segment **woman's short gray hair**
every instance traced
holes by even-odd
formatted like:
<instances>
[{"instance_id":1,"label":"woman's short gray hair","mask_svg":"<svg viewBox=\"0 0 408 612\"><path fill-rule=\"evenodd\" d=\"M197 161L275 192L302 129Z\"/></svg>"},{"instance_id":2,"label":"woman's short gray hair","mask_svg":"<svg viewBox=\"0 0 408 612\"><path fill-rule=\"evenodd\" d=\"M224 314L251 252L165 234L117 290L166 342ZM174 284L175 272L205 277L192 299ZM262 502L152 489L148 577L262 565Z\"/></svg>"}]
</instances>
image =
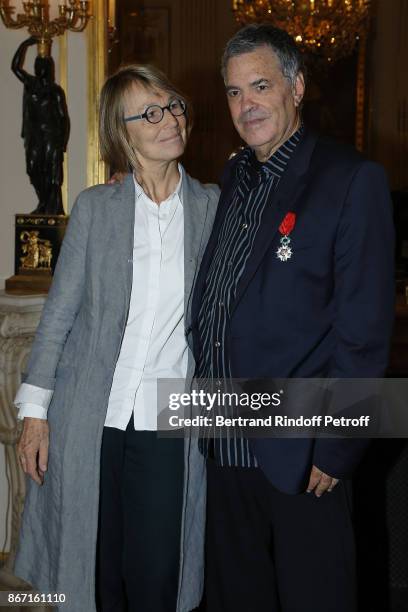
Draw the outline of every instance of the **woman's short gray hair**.
<instances>
[{"instance_id":1,"label":"woman's short gray hair","mask_svg":"<svg viewBox=\"0 0 408 612\"><path fill-rule=\"evenodd\" d=\"M222 57L221 68L222 75L225 81L227 64L231 58L245 53L252 52L261 47L267 45L274 51L279 58L283 75L294 85L298 73L301 72L305 77L305 69L303 55L293 39L286 31L266 23L262 24L251 24L239 30L228 42L226 46Z\"/></svg>"}]
</instances>

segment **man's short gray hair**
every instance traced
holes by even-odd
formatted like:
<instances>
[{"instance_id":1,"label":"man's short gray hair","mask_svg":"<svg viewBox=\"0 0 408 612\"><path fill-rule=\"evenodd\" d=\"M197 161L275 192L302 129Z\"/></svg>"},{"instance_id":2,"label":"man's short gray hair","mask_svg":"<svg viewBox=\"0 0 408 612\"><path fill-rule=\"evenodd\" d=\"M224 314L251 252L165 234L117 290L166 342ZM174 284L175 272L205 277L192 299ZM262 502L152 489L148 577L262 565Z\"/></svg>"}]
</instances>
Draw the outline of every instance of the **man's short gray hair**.
<instances>
[{"instance_id":1,"label":"man's short gray hair","mask_svg":"<svg viewBox=\"0 0 408 612\"><path fill-rule=\"evenodd\" d=\"M222 57L221 68L222 75L225 81L227 63L231 58L245 53L252 52L265 45L270 47L276 54L279 58L283 75L294 85L298 73L302 72L305 77L305 67L302 53L291 36L284 30L265 23L266 24L251 24L240 29L228 42L226 46Z\"/></svg>"}]
</instances>

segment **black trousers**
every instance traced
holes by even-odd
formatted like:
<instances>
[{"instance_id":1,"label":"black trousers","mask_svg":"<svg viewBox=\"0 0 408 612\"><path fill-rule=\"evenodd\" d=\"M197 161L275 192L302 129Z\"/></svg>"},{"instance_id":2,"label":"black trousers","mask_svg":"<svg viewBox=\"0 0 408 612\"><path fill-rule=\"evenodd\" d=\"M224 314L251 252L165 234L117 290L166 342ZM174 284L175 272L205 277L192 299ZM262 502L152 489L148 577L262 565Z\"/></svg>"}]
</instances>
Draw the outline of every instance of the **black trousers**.
<instances>
[{"instance_id":1,"label":"black trousers","mask_svg":"<svg viewBox=\"0 0 408 612\"><path fill-rule=\"evenodd\" d=\"M183 439L160 439L154 431L135 431L132 418L126 431L104 427L101 455L100 502L96 578L97 591L96 596L98 611L103 612L176 612L183 482Z\"/></svg>"},{"instance_id":2,"label":"black trousers","mask_svg":"<svg viewBox=\"0 0 408 612\"><path fill-rule=\"evenodd\" d=\"M355 556L349 483L340 482L333 491L317 499L314 494L287 495L276 490L258 468L234 468L217 466L212 459L207 459L208 488L205 595L202 609L206 612L356 612Z\"/></svg>"}]
</instances>

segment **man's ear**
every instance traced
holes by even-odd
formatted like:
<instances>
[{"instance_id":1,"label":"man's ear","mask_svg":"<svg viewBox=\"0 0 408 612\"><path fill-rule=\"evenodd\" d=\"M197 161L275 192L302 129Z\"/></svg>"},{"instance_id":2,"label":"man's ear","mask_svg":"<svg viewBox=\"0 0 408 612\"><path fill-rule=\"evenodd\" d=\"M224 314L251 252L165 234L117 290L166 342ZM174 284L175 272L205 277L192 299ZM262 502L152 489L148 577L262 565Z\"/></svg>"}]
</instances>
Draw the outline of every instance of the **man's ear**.
<instances>
[{"instance_id":1,"label":"man's ear","mask_svg":"<svg viewBox=\"0 0 408 612\"><path fill-rule=\"evenodd\" d=\"M305 83L304 76L302 72L299 72L296 77L295 80L293 87L293 96L295 104L296 107L300 106L301 103L304 96L305 88Z\"/></svg>"}]
</instances>

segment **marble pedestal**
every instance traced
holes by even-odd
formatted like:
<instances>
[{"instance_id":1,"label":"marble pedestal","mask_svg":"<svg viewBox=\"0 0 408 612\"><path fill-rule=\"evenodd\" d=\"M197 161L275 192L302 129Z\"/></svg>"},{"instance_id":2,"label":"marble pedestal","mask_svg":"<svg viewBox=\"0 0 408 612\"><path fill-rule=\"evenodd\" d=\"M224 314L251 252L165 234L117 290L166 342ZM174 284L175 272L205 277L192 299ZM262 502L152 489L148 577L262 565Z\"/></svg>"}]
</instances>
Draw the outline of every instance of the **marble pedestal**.
<instances>
[{"instance_id":1,"label":"marble pedestal","mask_svg":"<svg viewBox=\"0 0 408 612\"><path fill-rule=\"evenodd\" d=\"M0 291L0 442L5 445L6 468L9 482L9 491L1 491L2 499L9 497L11 516L10 552L4 565L0 569L0 590L27 588L27 585L13 575L12 570L14 563L17 547L21 513L23 508L25 492L25 476L19 464L16 450L16 446L21 430L21 423L17 421L17 412L13 405L13 400L21 381L21 377L40 317L45 300L45 296L17 296L7 295L4 291ZM20 610L15 607L9 609ZM27 611L27 607L21 609Z\"/></svg>"}]
</instances>

